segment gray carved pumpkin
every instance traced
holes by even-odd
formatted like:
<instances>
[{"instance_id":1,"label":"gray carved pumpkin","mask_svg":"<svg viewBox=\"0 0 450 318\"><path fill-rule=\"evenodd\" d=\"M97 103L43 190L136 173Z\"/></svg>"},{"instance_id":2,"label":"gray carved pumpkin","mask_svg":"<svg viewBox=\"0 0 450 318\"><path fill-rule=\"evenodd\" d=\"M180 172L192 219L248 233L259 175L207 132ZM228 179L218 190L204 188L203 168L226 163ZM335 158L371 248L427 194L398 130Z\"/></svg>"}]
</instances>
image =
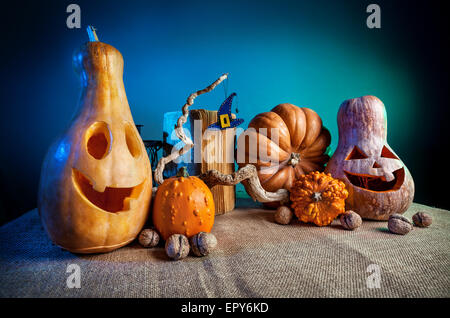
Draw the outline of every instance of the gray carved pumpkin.
<instances>
[{"instance_id":1,"label":"gray carved pumpkin","mask_svg":"<svg viewBox=\"0 0 450 318\"><path fill-rule=\"evenodd\" d=\"M410 173L405 165L387 143L387 122L385 106L376 96L365 96L360 98L350 99L341 104L338 114L339 141L337 149L328 163L325 171L334 177L343 180L346 184L349 194L346 203L346 209L354 210L364 218L376 220L387 220L391 214L405 212L413 201L414 193L414 183Z\"/></svg>"}]
</instances>

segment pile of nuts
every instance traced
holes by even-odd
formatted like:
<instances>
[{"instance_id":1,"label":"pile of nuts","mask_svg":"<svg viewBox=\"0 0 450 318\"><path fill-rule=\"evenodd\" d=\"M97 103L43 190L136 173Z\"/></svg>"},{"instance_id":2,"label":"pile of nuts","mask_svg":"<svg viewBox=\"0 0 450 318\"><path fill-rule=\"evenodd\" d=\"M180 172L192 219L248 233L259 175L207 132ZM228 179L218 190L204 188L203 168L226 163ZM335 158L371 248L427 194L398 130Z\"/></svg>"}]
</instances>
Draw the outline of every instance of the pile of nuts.
<instances>
[{"instance_id":1,"label":"pile of nuts","mask_svg":"<svg viewBox=\"0 0 450 318\"><path fill-rule=\"evenodd\" d=\"M388 228L391 233L397 234L404 235L408 233L413 229L413 225L420 227L429 227L432 223L432 216L424 212L418 212L412 216L413 222L403 216L399 214L394 214L389 217L388 224Z\"/></svg>"},{"instance_id":2,"label":"pile of nuts","mask_svg":"<svg viewBox=\"0 0 450 318\"><path fill-rule=\"evenodd\" d=\"M429 227L432 223L432 216L424 212L418 212L412 216L412 222L407 218L399 214L394 214L389 217L388 224L388 228L391 233L403 235L407 234L413 229L413 225L419 227ZM362 218L354 211L349 210L340 215L340 222L343 228L347 230L354 230L362 225ZM274 216L275 221L279 224L286 225L290 223L293 217L293 213L290 207L286 206L279 206Z\"/></svg>"},{"instance_id":3,"label":"pile of nuts","mask_svg":"<svg viewBox=\"0 0 450 318\"><path fill-rule=\"evenodd\" d=\"M203 256L207 256L217 245L217 239L212 233L200 232L189 239L184 235L180 234L173 234L165 241L165 250L168 257L174 260L179 260L188 256L190 251L196 256L202 257ZM141 231L138 240L141 246L148 248L157 246L159 242L159 235L156 230L148 228Z\"/></svg>"},{"instance_id":4,"label":"pile of nuts","mask_svg":"<svg viewBox=\"0 0 450 318\"><path fill-rule=\"evenodd\" d=\"M188 239L185 235L179 234L173 234L165 241L165 249L167 256L173 260L179 260L188 256L191 251L194 255L199 257L206 256L217 246L217 239L212 233L200 232ZM418 212L412 216L412 222L406 217L399 214L394 214L389 217L388 224L389 231L394 234L405 235L413 229L413 225L420 227L429 227L432 223L432 217L428 214L424 212ZM353 230L361 226L362 220L360 215L353 211L349 210L340 215L340 222L343 228L347 230ZM148 228L141 231L138 240L143 247L149 248L157 246L160 240L160 236L156 230ZM274 216L276 222L285 225L290 223L293 217L293 211L287 206L280 206L277 210Z\"/></svg>"}]
</instances>

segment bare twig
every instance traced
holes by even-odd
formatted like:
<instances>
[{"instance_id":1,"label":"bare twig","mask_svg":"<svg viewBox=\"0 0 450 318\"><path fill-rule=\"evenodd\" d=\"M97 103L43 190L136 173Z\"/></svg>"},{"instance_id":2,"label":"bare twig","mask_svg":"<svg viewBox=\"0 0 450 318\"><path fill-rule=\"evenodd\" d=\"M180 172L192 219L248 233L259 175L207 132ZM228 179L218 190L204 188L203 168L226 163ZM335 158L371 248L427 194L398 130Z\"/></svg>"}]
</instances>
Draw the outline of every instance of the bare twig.
<instances>
[{"instance_id":1,"label":"bare twig","mask_svg":"<svg viewBox=\"0 0 450 318\"><path fill-rule=\"evenodd\" d=\"M207 93L211 91L224 80L228 77L228 73L221 75L217 80L207 87L203 89L191 94L187 99L186 103L182 108L182 116L178 119L177 124L175 130L177 137L186 145L178 151L172 153L166 157L162 157L159 161L156 169L155 170L155 180L158 184L162 184L164 180L163 176L163 172L166 164L174 160L191 149L194 145L191 139L184 134L183 124L186 123L189 113L189 107L193 105L195 98L202 94Z\"/></svg>"},{"instance_id":2,"label":"bare twig","mask_svg":"<svg viewBox=\"0 0 450 318\"><path fill-rule=\"evenodd\" d=\"M275 192L268 192L262 188L257 172L257 169L254 165L248 164L234 173L226 175L216 170L210 170L198 176L211 188L217 185L224 185L228 186L235 185L242 182L250 196L255 200L262 202L274 202L279 201L283 203L289 201L289 190L281 189ZM211 91L220 83L227 78L228 74L224 74L213 83L204 89L191 94L182 108L182 114L178 120L175 129L177 137L186 145L177 151L173 152L169 155L160 159L155 170L155 181L159 184L164 183L163 172L166 164L174 160L191 149L194 145L191 139L184 134L183 124L186 123L189 113L189 107L193 105L195 98L200 95Z\"/></svg>"}]
</instances>

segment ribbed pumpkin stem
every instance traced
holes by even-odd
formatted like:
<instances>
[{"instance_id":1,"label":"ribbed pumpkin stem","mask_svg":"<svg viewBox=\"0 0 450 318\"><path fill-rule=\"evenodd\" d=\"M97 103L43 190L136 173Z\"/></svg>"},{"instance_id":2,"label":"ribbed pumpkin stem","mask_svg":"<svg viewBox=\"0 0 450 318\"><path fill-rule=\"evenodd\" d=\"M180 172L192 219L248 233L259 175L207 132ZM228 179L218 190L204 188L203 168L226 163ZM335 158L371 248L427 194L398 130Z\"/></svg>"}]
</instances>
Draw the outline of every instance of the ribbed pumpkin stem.
<instances>
[{"instance_id":1,"label":"ribbed pumpkin stem","mask_svg":"<svg viewBox=\"0 0 450 318\"><path fill-rule=\"evenodd\" d=\"M96 42L96 41L98 42L99 40L97 36L95 27L91 26L88 26L87 28L87 32L89 37L89 41L92 42Z\"/></svg>"},{"instance_id":2,"label":"ribbed pumpkin stem","mask_svg":"<svg viewBox=\"0 0 450 318\"><path fill-rule=\"evenodd\" d=\"M176 175L178 177L184 177L188 178L189 176L188 172L186 167L182 166L184 167L180 167Z\"/></svg>"},{"instance_id":3,"label":"ribbed pumpkin stem","mask_svg":"<svg viewBox=\"0 0 450 318\"><path fill-rule=\"evenodd\" d=\"M298 153L291 153L290 158L287 163L293 167L295 167L300 161L300 154Z\"/></svg>"}]
</instances>

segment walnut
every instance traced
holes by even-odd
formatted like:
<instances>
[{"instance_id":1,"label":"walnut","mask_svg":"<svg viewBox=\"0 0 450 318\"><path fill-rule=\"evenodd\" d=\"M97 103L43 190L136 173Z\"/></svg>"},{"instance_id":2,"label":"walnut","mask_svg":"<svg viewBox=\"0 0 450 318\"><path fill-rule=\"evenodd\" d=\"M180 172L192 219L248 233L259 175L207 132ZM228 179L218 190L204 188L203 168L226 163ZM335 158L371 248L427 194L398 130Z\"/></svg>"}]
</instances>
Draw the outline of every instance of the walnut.
<instances>
[{"instance_id":1,"label":"walnut","mask_svg":"<svg viewBox=\"0 0 450 318\"><path fill-rule=\"evenodd\" d=\"M285 206L279 206L274 216L275 220L277 223L285 225L290 223L293 217L293 213L291 209L289 207Z\"/></svg>"},{"instance_id":2,"label":"walnut","mask_svg":"<svg viewBox=\"0 0 450 318\"><path fill-rule=\"evenodd\" d=\"M341 214L340 218L340 222L343 228L349 230L353 230L361 226L362 222L362 219L360 215L350 209L343 214Z\"/></svg>"},{"instance_id":3,"label":"walnut","mask_svg":"<svg viewBox=\"0 0 450 318\"><path fill-rule=\"evenodd\" d=\"M148 248L150 247L154 247L159 244L159 239L160 239L159 235L155 230L151 229L145 229L141 231L141 232L138 239L139 243L144 247Z\"/></svg>"},{"instance_id":4,"label":"walnut","mask_svg":"<svg viewBox=\"0 0 450 318\"><path fill-rule=\"evenodd\" d=\"M179 260L188 256L190 248L189 245L189 241L187 237L183 235L179 234L172 234L167 240L165 244L165 250L168 257L174 260Z\"/></svg>"},{"instance_id":5,"label":"walnut","mask_svg":"<svg viewBox=\"0 0 450 318\"><path fill-rule=\"evenodd\" d=\"M432 224L432 216L424 212L419 212L415 214L414 214L412 218L413 221L415 226L422 227L427 227Z\"/></svg>"},{"instance_id":6,"label":"walnut","mask_svg":"<svg viewBox=\"0 0 450 318\"><path fill-rule=\"evenodd\" d=\"M190 238L190 243L193 254L197 256L205 256L209 254L217 245L217 240L215 236L213 234L204 232L199 232L199 233L195 235Z\"/></svg>"},{"instance_id":7,"label":"walnut","mask_svg":"<svg viewBox=\"0 0 450 318\"><path fill-rule=\"evenodd\" d=\"M412 230L412 223L405 217L399 214L394 214L389 217L388 224L388 229L393 233L397 234L404 235L408 233Z\"/></svg>"}]
</instances>

